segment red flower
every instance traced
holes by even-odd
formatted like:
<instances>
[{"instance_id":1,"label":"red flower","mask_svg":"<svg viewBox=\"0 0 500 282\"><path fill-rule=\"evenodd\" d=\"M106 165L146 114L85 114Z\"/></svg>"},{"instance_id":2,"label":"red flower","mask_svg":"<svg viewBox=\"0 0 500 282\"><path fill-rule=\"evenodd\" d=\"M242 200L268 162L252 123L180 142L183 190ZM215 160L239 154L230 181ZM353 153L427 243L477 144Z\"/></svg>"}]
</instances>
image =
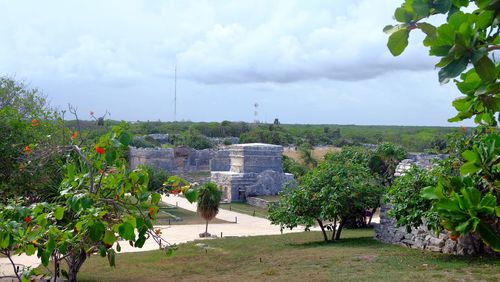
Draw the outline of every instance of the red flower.
<instances>
[{"instance_id":1,"label":"red flower","mask_svg":"<svg viewBox=\"0 0 500 282\"><path fill-rule=\"evenodd\" d=\"M32 150L28 144L27 147L26 145L23 149L23 152L28 155L32 153Z\"/></svg>"},{"instance_id":2,"label":"red flower","mask_svg":"<svg viewBox=\"0 0 500 282\"><path fill-rule=\"evenodd\" d=\"M32 119L31 124L32 127L35 127L39 125L39 123L37 119Z\"/></svg>"},{"instance_id":3,"label":"red flower","mask_svg":"<svg viewBox=\"0 0 500 282\"><path fill-rule=\"evenodd\" d=\"M98 154L104 154L105 152L104 148L97 146L96 145L95 150Z\"/></svg>"},{"instance_id":4,"label":"red flower","mask_svg":"<svg viewBox=\"0 0 500 282\"><path fill-rule=\"evenodd\" d=\"M24 221L26 221L24 222L28 224L32 221L32 217L31 216L27 216L28 217L25 217Z\"/></svg>"},{"instance_id":5,"label":"red flower","mask_svg":"<svg viewBox=\"0 0 500 282\"><path fill-rule=\"evenodd\" d=\"M71 137L71 141L72 140L76 139L78 135L78 131L76 131L72 133L70 139Z\"/></svg>"}]
</instances>

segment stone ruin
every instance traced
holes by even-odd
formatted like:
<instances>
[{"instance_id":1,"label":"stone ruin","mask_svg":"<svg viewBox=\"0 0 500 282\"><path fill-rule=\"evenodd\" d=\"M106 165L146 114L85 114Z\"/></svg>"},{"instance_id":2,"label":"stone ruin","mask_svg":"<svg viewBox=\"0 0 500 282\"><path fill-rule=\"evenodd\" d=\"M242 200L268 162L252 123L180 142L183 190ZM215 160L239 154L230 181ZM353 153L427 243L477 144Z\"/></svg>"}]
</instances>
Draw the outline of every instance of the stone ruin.
<instances>
[{"instance_id":1,"label":"stone ruin","mask_svg":"<svg viewBox=\"0 0 500 282\"><path fill-rule=\"evenodd\" d=\"M293 181L293 174L283 173L282 162L283 147L278 145L260 144L236 144L217 150L208 149L198 150L184 147L176 148L138 148L130 147L129 152L129 160L130 166L133 170L140 165L146 165L167 170L167 171L187 177L189 173L198 172L210 172L210 179L203 179L202 181L210 180L224 188L224 197L227 201L238 200L245 200L249 197L254 196L276 195L286 183Z\"/></svg>"},{"instance_id":2,"label":"stone ruin","mask_svg":"<svg viewBox=\"0 0 500 282\"><path fill-rule=\"evenodd\" d=\"M186 173L202 171L210 171L210 162L214 154L213 150L206 149L204 150L197 150L185 147L173 148L137 148L131 147L129 150L129 159L130 167L133 169L140 165L147 165L158 168L164 169L173 173Z\"/></svg>"},{"instance_id":3,"label":"stone ruin","mask_svg":"<svg viewBox=\"0 0 500 282\"><path fill-rule=\"evenodd\" d=\"M387 213L391 208L391 203L386 203L381 206L380 211L380 223L375 228L375 239L389 243L397 244L417 249L424 249L432 251L450 254L463 255L474 254L476 250L473 245L478 244L478 239L471 236L461 236L456 242L450 239L446 232L442 232L438 234L430 230L428 230L426 226L422 225L417 228L411 228L409 233L405 227L396 227L396 220L388 216ZM401 176L413 165L426 169L431 169L433 159L444 159L447 155L413 154L409 158L400 162L396 169L395 176Z\"/></svg>"},{"instance_id":4,"label":"stone ruin","mask_svg":"<svg viewBox=\"0 0 500 282\"><path fill-rule=\"evenodd\" d=\"M232 145L221 151L221 154L227 154L229 158L229 166L220 163L212 162L212 167L225 168L221 171L211 170L211 181L224 188L224 197L228 202L246 200L247 197L256 196L275 195L288 183L293 183L293 175L288 173L283 173L282 161L283 147L278 145L273 145L256 143L250 144L242 144Z\"/></svg>"}]
</instances>

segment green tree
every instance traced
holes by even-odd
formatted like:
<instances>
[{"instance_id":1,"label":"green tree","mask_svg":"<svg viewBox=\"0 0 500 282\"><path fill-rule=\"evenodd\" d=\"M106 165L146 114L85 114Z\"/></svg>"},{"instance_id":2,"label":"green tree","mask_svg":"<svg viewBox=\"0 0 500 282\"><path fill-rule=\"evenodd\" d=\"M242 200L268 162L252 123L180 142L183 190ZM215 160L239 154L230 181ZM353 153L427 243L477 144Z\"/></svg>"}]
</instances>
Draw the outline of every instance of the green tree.
<instances>
[{"instance_id":1,"label":"green tree","mask_svg":"<svg viewBox=\"0 0 500 282\"><path fill-rule=\"evenodd\" d=\"M346 224L357 221L360 214L364 214L367 209L372 208L377 204L383 190L381 186L367 166L366 158L354 150L346 149L327 158L303 177L298 187L289 187L280 192L280 201L269 209L269 218L273 224L277 224L284 228L292 229L302 224L308 229L316 223L321 227L325 242L339 240L343 229ZM361 164L357 158L362 158L366 162ZM331 238L327 235L331 230Z\"/></svg>"},{"instance_id":2,"label":"green tree","mask_svg":"<svg viewBox=\"0 0 500 282\"><path fill-rule=\"evenodd\" d=\"M426 36L422 44L429 49L429 55L441 58L436 65L439 70L439 82L446 83L460 75L460 80L454 80L458 90L464 95L456 99L452 104L459 113L448 121L458 121L474 117L474 121L479 124L496 126L500 107L500 85L498 81L500 74L500 67L499 62L495 60L493 55L496 50L500 50L499 23L500 0L441 0L437 1L419 0L405 0L401 6L395 10L394 17L399 24L385 26L384 31L390 34L387 45L394 57L399 55L407 48L409 35L412 30L420 29ZM446 22L437 27L423 20L439 14L447 14Z\"/></svg>"},{"instance_id":3,"label":"green tree","mask_svg":"<svg viewBox=\"0 0 500 282\"><path fill-rule=\"evenodd\" d=\"M208 225L209 221L213 219L218 214L219 210L219 205L222 198L222 192L220 188L216 184L211 182L205 183L197 189L198 196L197 201L197 211L200 216L206 220L206 228L205 233L200 234L200 237L210 237L210 234L208 232Z\"/></svg>"}]
</instances>

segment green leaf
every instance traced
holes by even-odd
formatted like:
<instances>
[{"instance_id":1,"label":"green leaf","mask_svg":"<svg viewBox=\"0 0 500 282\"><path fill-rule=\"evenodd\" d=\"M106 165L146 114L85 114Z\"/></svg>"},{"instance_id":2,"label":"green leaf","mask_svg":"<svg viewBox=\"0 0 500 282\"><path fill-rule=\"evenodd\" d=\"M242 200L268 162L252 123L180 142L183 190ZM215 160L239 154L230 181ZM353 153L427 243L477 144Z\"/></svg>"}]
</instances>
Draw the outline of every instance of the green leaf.
<instances>
[{"instance_id":1,"label":"green leaf","mask_svg":"<svg viewBox=\"0 0 500 282\"><path fill-rule=\"evenodd\" d=\"M63 218L65 209L62 207L56 207L54 211L54 216L57 220L61 220Z\"/></svg>"},{"instance_id":2,"label":"green leaf","mask_svg":"<svg viewBox=\"0 0 500 282\"><path fill-rule=\"evenodd\" d=\"M116 237L113 231L107 230L106 229L104 236L103 241L105 244L112 245L116 242Z\"/></svg>"},{"instance_id":3,"label":"green leaf","mask_svg":"<svg viewBox=\"0 0 500 282\"><path fill-rule=\"evenodd\" d=\"M486 10L484 11L482 11L478 16L476 22L476 27L480 29L485 29L490 26L491 26L492 23L494 18L494 11L490 11Z\"/></svg>"},{"instance_id":4,"label":"green leaf","mask_svg":"<svg viewBox=\"0 0 500 282\"><path fill-rule=\"evenodd\" d=\"M107 252L107 256L109 264L111 267L115 267L115 251L112 249L108 249Z\"/></svg>"},{"instance_id":5,"label":"green leaf","mask_svg":"<svg viewBox=\"0 0 500 282\"><path fill-rule=\"evenodd\" d=\"M398 56L404 51L408 44L409 33L408 29L402 29L397 31L390 35L388 41L387 46L392 54L394 56Z\"/></svg>"},{"instance_id":6,"label":"green leaf","mask_svg":"<svg viewBox=\"0 0 500 282\"><path fill-rule=\"evenodd\" d=\"M481 199L480 206L483 207L487 207L492 209L492 213L494 208L498 208L496 206L496 202L497 200L495 196L490 193L488 193Z\"/></svg>"},{"instance_id":7,"label":"green leaf","mask_svg":"<svg viewBox=\"0 0 500 282\"><path fill-rule=\"evenodd\" d=\"M433 1L432 4L432 8L433 8L439 13L445 13L449 11L451 7L452 1L450 0L440 0L438 1Z\"/></svg>"},{"instance_id":8,"label":"green leaf","mask_svg":"<svg viewBox=\"0 0 500 282\"><path fill-rule=\"evenodd\" d=\"M173 248L167 248L166 253L167 257L171 257L173 254Z\"/></svg>"},{"instance_id":9,"label":"green leaf","mask_svg":"<svg viewBox=\"0 0 500 282\"><path fill-rule=\"evenodd\" d=\"M135 245L134 243L135 247L140 248L142 248L146 240L146 237L144 236L139 236L139 237L135 243Z\"/></svg>"},{"instance_id":10,"label":"green leaf","mask_svg":"<svg viewBox=\"0 0 500 282\"><path fill-rule=\"evenodd\" d=\"M191 203L196 202L198 198L198 190L194 188L190 188L183 193L187 200Z\"/></svg>"},{"instance_id":11,"label":"green leaf","mask_svg":"<svg viewBox=\"0 0 500 282\"><path fill-rule=\"evenodd\" d=\"M479 161L479 156L475 151L469 150L467 150L463 152L462 155L467 161L474 162Z\"/></svg>"},{"instance_id":12,"label":"green leaf","mask_svg":"<svg viewBox=\"0 0 500 282\"><path fill-rule=\"evenodd\" d=\"M436 191L436 188L434 187L426 187L421 190L421 197L422 197L429 200L439 199L441 198Z\"/></svg>"},{"instance_id":13,"label":"green leaf","mask_svg":"<svg viewBox=\"0 0 500 282\"><path fill-rule=\"evenodd\" d=\"M460 167L460 171L461 175L466 175L475 173L480 169L475 163L471 162L467 162Z\"/></svg>"},{"instance_id":14,"label":"green leaf","mask_svg":"<svg viewBox=\"0 0 500 282\"><path fill-rule=\"evenodd\" d=\"M118 232L121 237L125 240L129 240L134 241L135 239L134 227L131 223L127 222L123 222L119 227Z\"/></svg>"},{"instance_id":15,"label":"green leaf","mask_svg":"<svg viewBox=\"0 0 500 282\"><path fill-rule=\"evenodd\" d=\"M425 22L420 22L422 23L417 23L417 27L428 36L424 39L424 44L425 46L429 46L431 42L433 42L436 38L436 27L430 24Z\"/></svg>"},{"instance_id":16,"label":"green leaf","mask_svg":"<svg viewBox=\"0 0 500 282\"><path fill-rule=\"evenodd\" d=\"M462 188L461 191L462 195L463 195L465 200L473 207L478 206L479 202L480 204L481 197L481 193L478 189L471 187L467 188Z\"/></svg>"},{"instance_id":17,"label":"green leaf","mask_svg":"<svg viewBox=\"0 0 500 282\"><path fill-rule=\"evenodd\" d=\"M106 162L109 164L113 164L117 157L117 153L115 149L111 149L111 148L107 150L105 154Z\"/></svg>"},{"instance_id":18,"label":"green leaf","mask_svg":"<svg viewBox=\"0 0 500 282\"><path fill-rule=\"evenodd\" d=\"M482 80L486 82L492 82L496 80L496 73L495 64L490 60L488 56L484 56L474 64L474 67L477 73Z\"/></svg>"},{"instance_id":19,"label":"green leaf","mask_svg":"<svg viewBox=\"0 0 500 282\"><path fill-rule=\"evenodd\" d=\"M480 222L477 226L476 230L480 236L484 243L485 243L489 246L496 252L500 252L500 237L499 235L490 225Z\"/></svg>"},{"instance_id":20,"label":"green leaf","mask_svg":"<svg viewBox=\"0 0 500 282\"><path fill-rule=\"evenodd\" d=\"M93 225L89 226L89 236L92 241L96 242L100 240L103 236L105 232L105 228L104 224L100 221L96 221Z\"/></svg>"},{"instance_id":21,"label":"green leaf","mask_svg":"<svg viewBox=\"0 0 500 282\"><path fill-rule=\"evenodd\" d=\"M461 98L458 98L453 101L452 104L457 110L458 111L468 111L471 106L471 102L469 97L465 97Z\"/></svg>"},{"instance_id":22,"label":"green leaf","mask_svg":"<svg viewBox=\"0 0 500 282\"><path fill-rule=\"evenodd\" d=\"M10 237L11 237L9 233L4 233L3 233L1 238L0 236L1 241L0 244L0 248L3 249L7 249L9 245L10 241Z\"/></svg>"},{"instance_id":23,"label":"green leaf","mask_svg":"<svg viewBox=\"0 0 500 282\"><path fill-rule=\"evenodd\" d=\"M466 68L468 64L468 59L465 57L461 57L461 58L452 62L445 67L440 70L438 74L439 76L439 82L442 84L447 83L450 79L455 77L461 74Z\"/></svg>"},{"instance_id":24,"label":"green leaf","mask_svg":"<svg viewBox=\"0 0 500 282\"><path fill-rule=\"evenodd\" d=\"M395 10L394 17L398 22L407 23L408 23L412 20L413 16L405 9L400 7Z\"/></svg>"},{"instance_id":25,"label":"green leaf","mask_svg":"<svg viewBox=\"0 0 500 282\"><path fill-rule=\"evenodd\" d=\"M491 0L476 0L474 1L478 8L483 9L485 8L490 4Z\"/></svg>"},{"instance_id":26,"label":"green leaf","mask_svg":"<svg viewBox=\"0 0 500 282\"><path fill-rule=\"evenodd\" d=\"M152 194L151 195L151 203L153 204L157 204L159 203L161 199L161 195L158 193L154 193Z\"/></svg>"},{"instance_id":27,"label":"green leaf","mask_svg":"<svg viewBox=\"0 0 500 282\"><path fill-rule=\"evenodd\" d=\"M439 210L443 210L451 212L460 212L461 210L459 205L458 202L448 199L441 199L440 201L436 203L436 208Z\"/></svg>"},{"instance_id":28,"label":"green leaf","mask_svg":"<svg viewBox=\"0 0 500 282\"><path fill-rule=\"evenodd\" d=\"M122 133L119 138L120 143L124 145L124 146L128 146L129 145L131 140L132 140L132 136L130 134L126 133Z\"/></svg>"},{"instance_id":29,"label":"green leaf","mask_svg":"<svg viewBox=\"0 0 500 282\"><path fill-rule=\"evenodd\" d=\"M427 17L429 14L429 1L427 0L413 0L412 7L414 12L420 17Z\"/></svg>"},{"instance_id":30,"label":"green leaf","mask_svg":"<svg viewBox=\"0 0 500 282\"><path fill-rule=\"evenodd\" d=\"M31 244L30 244L26 246L26 250L25 251L26 255L30 256L34 254L35 254L36 250L35 246L34 246Z\"/></svg>"}]
</instances>

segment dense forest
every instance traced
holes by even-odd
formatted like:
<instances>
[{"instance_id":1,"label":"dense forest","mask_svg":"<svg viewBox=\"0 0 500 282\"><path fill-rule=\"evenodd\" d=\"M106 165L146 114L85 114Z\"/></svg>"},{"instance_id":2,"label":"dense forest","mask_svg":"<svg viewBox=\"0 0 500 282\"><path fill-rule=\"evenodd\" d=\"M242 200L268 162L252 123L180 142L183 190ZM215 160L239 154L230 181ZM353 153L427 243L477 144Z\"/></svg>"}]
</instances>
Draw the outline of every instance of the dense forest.
<instances>
[{"instance_id":1,"label":"dense forest","mask_svg":"<svg viewBox=\"0 0 500 282\"><path fill-rule=\"evenodd\" d=\"M139 136L154 134L169 134L169 145L178 146L186 145L198 149L208 148L214 145L214 139L221 144L231 144L231 137L237 137L239 143L246 143L259 142L283 145L285 146L307 144L313 146L331 145L340 147L350 145L379 144L383 142L389 142L401 145L409 152L441 152L446 148L448 136L466 129L457 127L403 126L336 125L328 124L315 125L295 124L281 124L277 118L274 123L268 124L224 121L220 122L180 122L138 121L129 123L131 132ZM94 121L80 121L78 125L75 121L68 121L68 126L83 129L97 128L98 118ZM159 145L153 139L148 137L136 140L135 144L139 147L151 147ZM105 125L113 125L119 122L107 120Z\"/></svg>"}]
</instances>

